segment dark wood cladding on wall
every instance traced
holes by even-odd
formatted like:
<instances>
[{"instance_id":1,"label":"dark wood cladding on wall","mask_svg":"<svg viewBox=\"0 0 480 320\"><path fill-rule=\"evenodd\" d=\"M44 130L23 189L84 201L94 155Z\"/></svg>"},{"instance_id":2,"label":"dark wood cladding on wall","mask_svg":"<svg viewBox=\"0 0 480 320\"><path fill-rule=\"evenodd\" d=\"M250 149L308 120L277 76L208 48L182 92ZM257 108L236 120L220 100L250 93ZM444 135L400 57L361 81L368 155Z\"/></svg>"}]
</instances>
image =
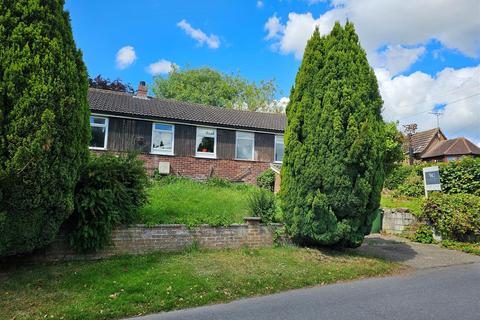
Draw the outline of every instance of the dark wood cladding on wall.
<instances>
[{"instance_id":1,"label":"dark wood cladding on wall","mask_svg":"<svg viewBox=\"0 0 480 320\"><path fill-rule=\"evenodd\" d=\"M235 159L235 152L236 134L234 130L217 129L217 158L222 159Z\"/></svg>"},{"instance_id":2,"label":"dark wood cladding on wall","mask_svg":"<svg viewBox=\"0 0 480 320\"><path fill-rule=\"evenodd\" d=\"M194 156L195 154L196 130L195 126L176 124L175 127L174 148L174 152L176 156Z\"/></svg>"},{"instance_id":3,"label":"dark wood cladding on wall","mask_svg":"<svg viewBox=\"0 0 480 320\"><path fill-rule=\"evenodd\" d=\"M108 127L108 149L115 151L129 151L150 152L151 146L152 123L147 121L116 118L110 117Z\"/></svg>"},{"instance_id":4,"label":"dark wood cladding on wall","mask_svg":"<svg viewBox=\"0 0 480 320\"><path fill-rule=\"evenodd\" d=\"M148 121L118 118L110 117L108 129L108 149L114 151L138 151L144 153L150 153L151 149L152 127L152 122ZM196 126L180 124L175 124L174 139L174 152L175 156L195 156L196 134ZM217 159L235 159L236 137L236 130L217 129ZM255 133L255 161L272 162L274 157L274 144L275 134Z\"/></svg>"},{"instance_id":5,"label":"dark wood cladding on wall","mask_svg":"<svg viewBox=\"0 0 480 320\"><path fill-rule=\"evenodd\" d=\"M274 151L275 135L273 134L259 133L255 133L255 160L258 161L273 162L274 156Z\"/></svg>"}]
</instances>

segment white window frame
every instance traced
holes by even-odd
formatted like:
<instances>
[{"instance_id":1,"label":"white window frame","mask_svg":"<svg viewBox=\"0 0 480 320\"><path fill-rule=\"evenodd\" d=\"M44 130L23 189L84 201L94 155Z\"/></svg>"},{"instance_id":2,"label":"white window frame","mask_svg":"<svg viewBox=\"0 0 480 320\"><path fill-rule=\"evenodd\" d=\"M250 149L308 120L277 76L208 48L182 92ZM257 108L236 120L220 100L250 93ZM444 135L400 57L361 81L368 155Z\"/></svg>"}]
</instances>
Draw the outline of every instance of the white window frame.
<instances>
[{"instance_id":1,"label":"white window frame","mask_svg":"<svg viewBox=\"0 0 480 320\"><path fill-rule=\"evenodd\" d=\"M169 155L174 155L175 129L175 125L170 123L160 122L152 122L151 146L150 154ZM170 151L155 150L153 147L154 141L153 142L154 133L155 131L166 132L172 133L172 150ZM155 129L156 124L173 126L172 127L172 131L163 130L159 129Z\"/></svg>"},{"instance_id":2,"label":"white window frame","mask_svg":"<svg viewBox=\"0 0 480 320\"><path fill-rule=\"evenodd\" d=\"M109 125L109 119L108 117L93 115L95 114L91 114L90 117L101 119L103 119L105 120L105 124L101 124L91 123L90 124L91 129L92 127L96 127L105 128L104 147L95 147L89 146L89 149L94 150L107 150L108 135L109 129L108 131ZM89 122L90 122L90 118L89 117Z\"/></svg>"},{"instance_id":3,"label":"white window frame","mask_svg":"<svg viewBox=\"0 0 480 320\"><path fill-rule=\"evenodd\" d=\"M205 158L216 159L217 145L217 128L211 127L196 127L195 151L195 156L201 158ZM199 140L199 130L214 130L214 151L213 153L207 152L201 152L197 151L199 143L198 138Z\"/></svg>"},{"instance_id":4,"label":"white window frame","mask_svg":"<svg viewBox=\"0 0 480 320\"><path fill-rule=\"evenodd\" d=\"M254 161L255 157L255 134L254 132L240 131L236 131L235 151L235 160ZM240 138L240 140L247 140L247 139L252 141L252 155L250 159L246 159L240 158L238 156L238 147L239 133L243 134L247 134L252 135L252 138Z\"/></svg>"},{"instance_id":5,"label":"white window frame","mask_svg":"<svg viewBox=\"0 0 480 320\"><path fill-rule=\"evenodd\" d=\"M277 150L277 140L280 136L282 138L283 142L284 150L284 154L285 152L284 135L275 135L274 144L274 163L281 163L283 162L283 158L282 156L282 161L278 161L276 158Z\"/></svg>"}]
</instances>

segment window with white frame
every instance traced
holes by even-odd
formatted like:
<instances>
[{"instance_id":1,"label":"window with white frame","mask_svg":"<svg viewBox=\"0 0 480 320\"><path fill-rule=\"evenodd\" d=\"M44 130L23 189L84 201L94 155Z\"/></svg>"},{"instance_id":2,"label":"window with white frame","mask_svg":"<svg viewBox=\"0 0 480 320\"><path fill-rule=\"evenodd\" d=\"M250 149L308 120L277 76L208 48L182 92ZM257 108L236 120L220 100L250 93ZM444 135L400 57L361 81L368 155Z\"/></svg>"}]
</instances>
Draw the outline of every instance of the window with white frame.
<instances>
[{"instance_id":1,"label":"window with white frame","mask_svg":"<svg viewBox=\"0 0 480 320\"><path fill-rule=\"evenodd\" d=\"M236 159L247 160L254 160L254 133L237 131L236 134Z\"/></svg>"},{"instance_id":2,"label":"window with white frame","mask_svg":"<svg viewBox=\"0 0 480 320\"><path fill-rule=\"evenodd\" d=\"M151 153L158 154L166 154L173 155L174 151L174 125L170 124L160 123L152 123L152 134Z\"/></svg>"},{"instance_id":3,"label":"window with white frame","mask_svg":"<svg viewBox=\"0 0 480 320\"><path fill-rule=\"evenodd\" d=\"M200 157L215 158L216 156L216 128L211 128L197 127L196 138L196 156Z\"/></svg>"},{"instance_id":4,"label":"window with white frame","mask_svg":"<svg viewBox=\"0 0 480 320\"><path fill-rule=\"evenodd\" d=\"M107 148L108 126L108 118L96 116L90 116L90 122L92 137L91 136L90 147L92 149L97 149L101 150Z\"/></svg>"},{"instance_id":5,"label":"window with white frame","mask_svg":"<svg viewBox=\"0 0 480 320\"><path fill-rule=\"evenodd\" d=\"M274 157L275 162L282 162L284 153L284 139L283 135L276 135L275 138L275 159Z\"/></svg>"}]
</instances>

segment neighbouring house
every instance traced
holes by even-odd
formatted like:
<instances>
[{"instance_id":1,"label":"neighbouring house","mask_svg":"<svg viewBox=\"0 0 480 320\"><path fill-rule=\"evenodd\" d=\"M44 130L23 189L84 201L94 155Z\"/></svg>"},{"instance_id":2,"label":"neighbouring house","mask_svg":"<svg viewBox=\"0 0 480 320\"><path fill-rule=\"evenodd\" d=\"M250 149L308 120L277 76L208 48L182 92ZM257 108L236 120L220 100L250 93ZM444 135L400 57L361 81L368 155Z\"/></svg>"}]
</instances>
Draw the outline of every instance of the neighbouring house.
<instances>
[{"instance_id":1,"label":"neighbouring house","mask_svg":"<svg viewBox=\"0 0 480 320\"><path fill-rule=\"evenodd\" d=\"M464 137L449 139L444 135L440 128L437 128L415 133L409 141L408 137L405 138L404 151L408 158L411 142L413 159L418 161L437 162L444 162L453 161L465 156L480 156L480 148Z\"/></svg>"},{"instance_id":2,"label":"neighbouring house","mask_svg":"<svg viewBox=\"0 0 480 320\"><path fill-rule=\"evenodd\" d=\"M89 148L97 152L109 151L116 152L136 151L140 153L139 157L144 161L147 171L151 173L156 170L163 174L173 174L201 179L215 176L236 181L255 183L258 175L269 168L271 163L281 163L284 151L283 136L286 124L285 114L264 113L236 110L217 107L212 107L191 103L148 97L145 83L141 82L136 95L126 93L89 88L88 97L91 113L90 122L92 130L92 140Z\"/></svg>"},{"instance_id":3,"label":"neighbouring house","mask_svg":"<svg viewBox=\"0 0 480 320\"><path fill-rule=\"evenodd\" d=\"M411 144L413 159L416 160L422 160L423 154L432 148L436 144L441 141L447 140L447 139L443 132L438 128L417 132L411 136L410 141L408 137L405 138L404 153L408 156Z\"/></svg>"},{"instance_id":4,"label":"neighbouring house","mask_svg":"<svg viewBox=\"0 0 480 320\"><path fill-rule=\"evenodd\" d=\"M457 160L464 156L471 156L476 157L480 156L480 148L464 137L459 137L461 138L450 139L443 141L438 142L422 155L422 160L432 162L447 162Z\"/></svg>"}]
</instances>

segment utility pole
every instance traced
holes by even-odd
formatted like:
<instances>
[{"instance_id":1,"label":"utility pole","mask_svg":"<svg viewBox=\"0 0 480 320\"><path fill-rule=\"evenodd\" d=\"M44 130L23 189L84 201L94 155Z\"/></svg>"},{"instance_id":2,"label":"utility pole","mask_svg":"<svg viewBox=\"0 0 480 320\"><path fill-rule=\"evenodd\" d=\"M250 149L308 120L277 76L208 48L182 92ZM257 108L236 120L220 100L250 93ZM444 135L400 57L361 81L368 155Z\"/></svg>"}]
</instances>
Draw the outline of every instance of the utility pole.
<instances>
[{"instance_id":1,"label":"utility pole","mask_svg":"<svg viewBox=\"0 0 480 320\"><path fill-rule=\"evenodd\" d=\"M417 128L417 124L415 123L411 124L403 125L405 133L407 134L408 140L409 161L409 165L413 165L414 161L414 153L412 143L412 137L416 132Z\"/></svg>"},{"instance_id":2,"label":"utility pole","mask_svg":"<svg viewBox=\"0 0 480 320\"><path fill-rule=\"evenodd\" d=\"M439 123L439 119L442 114L443 116L443 112L428 112L431 114L436 116L437 122L437 128L440 128Z\"/></svg>"}]
</instances>

